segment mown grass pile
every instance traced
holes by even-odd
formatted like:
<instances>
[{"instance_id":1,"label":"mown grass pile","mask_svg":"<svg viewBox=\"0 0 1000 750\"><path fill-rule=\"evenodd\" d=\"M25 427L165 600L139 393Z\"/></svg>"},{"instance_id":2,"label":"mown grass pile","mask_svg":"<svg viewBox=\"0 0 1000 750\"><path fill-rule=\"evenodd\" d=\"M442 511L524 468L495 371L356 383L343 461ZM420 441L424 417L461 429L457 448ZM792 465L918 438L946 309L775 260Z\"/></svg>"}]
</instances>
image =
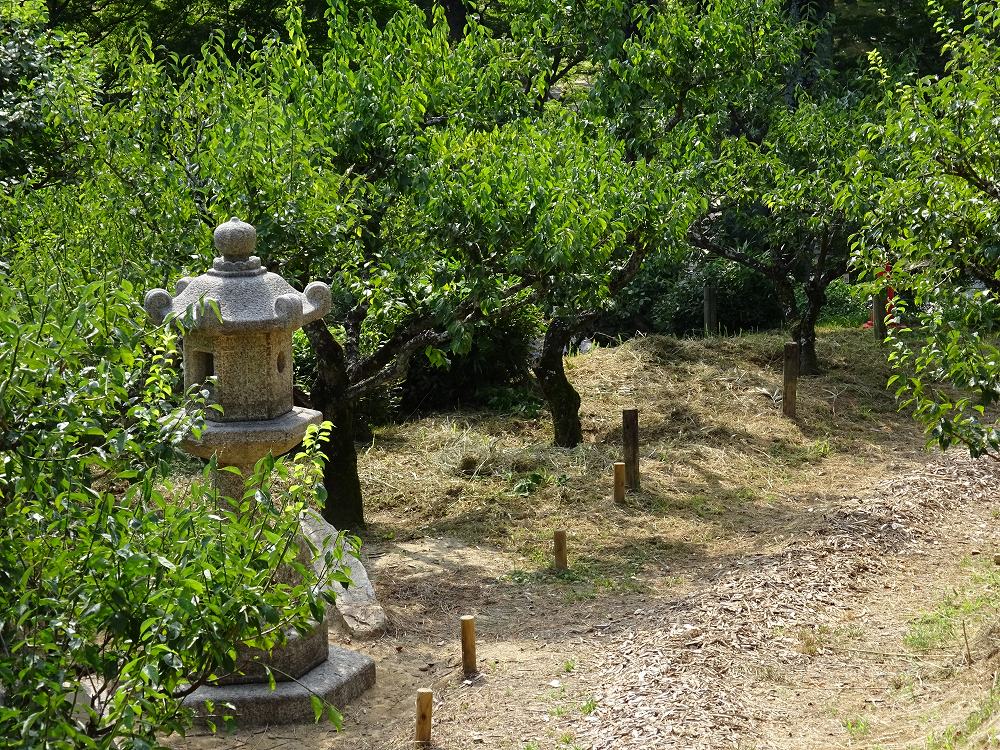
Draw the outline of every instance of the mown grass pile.
<instances>
[{"instance_id":1,"label":"mown grass pile","mask_svg":"<svg viewBox=\"0 0 1000 750\"><path fill-rule=\"evenodd\" d=\"M888 471L903 458L912 458L921 442L918 428L901 413L884 385L890 372L870 332L835 328L822 334L819 351L827 371L822 376L799 381L797 421L782 418L780 411L783 336L774 332L729 338L684 339L649 336L567 359L567 373L583 397L584 444L573 449L553 448L547 415L517 408L517 398L506 399L508 411L453 412L379 429L360 461L375 538L443 533L518 553L536 568L545 567L552 528L566 528L570 534L579 564L610 586L640 586L645 572L660 575L683 553L697 553L710 541L715 554L768 543L755 533L774 526L765 517L781 515L784 525L812 523L800 508L810 497L849 492L860 477ZM621 459L621 409L639 407L642 491L629 493L620 507L611 502L612 464Z\"/></svg>"}]
</instances>

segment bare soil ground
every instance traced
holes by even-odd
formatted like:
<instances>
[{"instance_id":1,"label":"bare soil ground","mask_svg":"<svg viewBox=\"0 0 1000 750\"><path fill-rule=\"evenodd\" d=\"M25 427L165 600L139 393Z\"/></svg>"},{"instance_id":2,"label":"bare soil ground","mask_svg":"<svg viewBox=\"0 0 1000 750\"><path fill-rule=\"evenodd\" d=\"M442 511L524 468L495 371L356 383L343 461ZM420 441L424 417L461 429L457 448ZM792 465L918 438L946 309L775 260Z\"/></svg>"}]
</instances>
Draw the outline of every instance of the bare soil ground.
<instances>
[{"instance_id":1,"label":"bare soil ground","mask_svg":"<svg viewBox=\"0 0 1000 750\"><path fill-rule=\"evenodd\" d=\"M967 594L972 575L991 576L1000 546L995 497L1000 466L922 452L923 439L882 388L887 375L879 351L860 331L832 331L822 336L820 352L827 374L800 382L798 421L780 418L781 338L767 335L702 341L650 338L568 359L569 374L582 393L586 443L573 451L549 448L546 419L514 399L511 415L485 412L438 415L379 430L361 460L372 534L365 548L368 569L391 622L390 631L374 642L349 644L377 659L378 685L345 711L345 727L339 734L327 726L285 727L174 741L177 748L355 748L362 750L412 747L415 688L435 689L434 748L549 748L911 748L993 747L996 656L989 607L984 584ZM620 409L640 408L644 486L620 507L610 501L611 465L620 456ZM461 674L457 618L476 614L481 675L468 682ZM551 533L558 527L570 532L570 571L559 575L550 570ZM926 614L950 598L955 602L938 627Z\"/></svg>"}]
</instances>

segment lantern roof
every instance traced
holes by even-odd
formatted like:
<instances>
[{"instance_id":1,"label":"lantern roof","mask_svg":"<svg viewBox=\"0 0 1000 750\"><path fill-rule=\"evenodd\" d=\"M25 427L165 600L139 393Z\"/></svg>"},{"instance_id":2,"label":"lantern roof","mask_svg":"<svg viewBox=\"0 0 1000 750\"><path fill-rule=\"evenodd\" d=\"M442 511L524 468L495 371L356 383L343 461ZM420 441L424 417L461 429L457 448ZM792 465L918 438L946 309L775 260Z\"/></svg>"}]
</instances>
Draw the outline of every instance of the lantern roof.
<instances>
[{"instance_id":1,"label":"lantern roof","mask_svg":"<svg viewBox=\"0 0 1000 750\"><path fill-rule=\"evenodd\" d=\"M209 335L227 335L239 332L282 330L294 330L325 315L331 308L330 288L322 282L312 282L300 293L279 275L265 270L259 257L252 255L256 245L256 229L235 217L215 228L214 243L222 256L215 259L212 268L200 276L182 278L177 283L175 296L163 289L153 289L146 294L143 306L154 322L161 323L169 314L186 320L190 327Z\"/></svg>"}]
</instances>

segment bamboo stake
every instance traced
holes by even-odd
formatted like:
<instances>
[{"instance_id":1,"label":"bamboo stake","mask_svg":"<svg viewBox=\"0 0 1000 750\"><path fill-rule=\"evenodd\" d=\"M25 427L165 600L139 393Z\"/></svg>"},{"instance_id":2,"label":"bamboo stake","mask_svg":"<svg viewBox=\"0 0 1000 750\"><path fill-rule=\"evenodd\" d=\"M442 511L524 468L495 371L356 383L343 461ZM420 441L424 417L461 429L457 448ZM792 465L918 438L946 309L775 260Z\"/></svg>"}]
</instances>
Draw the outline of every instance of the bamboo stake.
<instances>
[{"instance_id":1,"label":"bamboo stake","mask_svg":"<svg viewBox=\"0 0 1000 750\"><path fill-rule=\"evenodd\" d=\"M622 462L616 462L614 465L614 480L613 499L615 503L623 503L625 498L625 486L626 464Z\"/></svg>"},{"instance_id":2,"label":"bamboo stake","mask_svg":"<svg viewBox=\"0 0 1000 750\"><path fill-rule=\"evenodd\" d=\"M566 530L558 530L554 532L554 568L559 571L568 569Z\"/></svg>"}]
</instances>

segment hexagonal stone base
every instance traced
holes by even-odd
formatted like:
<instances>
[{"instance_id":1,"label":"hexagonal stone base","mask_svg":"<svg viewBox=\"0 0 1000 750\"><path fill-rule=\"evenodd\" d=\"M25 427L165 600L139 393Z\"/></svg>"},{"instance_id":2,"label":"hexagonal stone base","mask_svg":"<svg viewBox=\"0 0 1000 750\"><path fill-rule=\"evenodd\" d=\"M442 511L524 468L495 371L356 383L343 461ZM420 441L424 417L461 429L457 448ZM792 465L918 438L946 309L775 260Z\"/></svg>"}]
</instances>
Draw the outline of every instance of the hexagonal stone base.
<instances>
[{"instance_id":1,"label":"hexagonal stone base","mask_svg":"<svg viewBox=\"0 0 1000 750\"><path fill-rule=\"evenodd\" d=\"M203 715L205 700L215 703L215 715L212 719L218 726L222 726L221 714L234 715L236 727L246 727L295 723L312 723L314 718L311 696L315 694L340 709L375 684L375 662L368 656L330 645L328 659L294 682L278 682L273 692L267 683L214 686L203 686L186 698L184 704L196 710L202 723L208 718ZM233 704L235 711L221 708L222 704Z\"/></svg>"}]
</instances>

